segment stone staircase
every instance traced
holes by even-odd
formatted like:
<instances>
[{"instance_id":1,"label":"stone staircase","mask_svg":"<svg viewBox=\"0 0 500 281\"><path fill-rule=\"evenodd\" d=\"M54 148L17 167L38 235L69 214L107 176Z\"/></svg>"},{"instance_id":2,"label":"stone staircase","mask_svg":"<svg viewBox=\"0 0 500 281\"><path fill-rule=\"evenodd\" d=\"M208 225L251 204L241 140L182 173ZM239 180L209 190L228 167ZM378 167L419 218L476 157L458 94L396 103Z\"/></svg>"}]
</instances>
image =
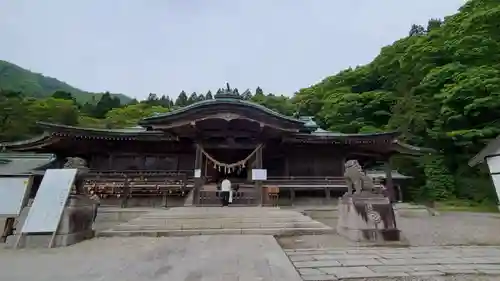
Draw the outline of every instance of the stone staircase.
<instances>
[{"instance_id":1,"label":"stone staircase","mask_svg":"<svg viewBox=\"0 0 500 281\"><path fill-rule=\"evenodd\" d=\"M294 235L309 235L333 233L333 229L296 211L262 207L181 207L165 210L155 210L124 223L119 224L107 230L98 231L97 235L101 237L124 236L150 236L154 237L167 236L183 236L229 234L275 235L279 236Z\"/></svg>"},{"instance_id":2,"label":"stone staircase","mask_svg":"<svg viewBox=\"0 0 500 281\"><path fill-rule=\"evenodd\" d=\"M189 192L184 202L184 206L189 207L193 206L193 201L195 189L193 187Z\"/></svg>"}]
</instances>

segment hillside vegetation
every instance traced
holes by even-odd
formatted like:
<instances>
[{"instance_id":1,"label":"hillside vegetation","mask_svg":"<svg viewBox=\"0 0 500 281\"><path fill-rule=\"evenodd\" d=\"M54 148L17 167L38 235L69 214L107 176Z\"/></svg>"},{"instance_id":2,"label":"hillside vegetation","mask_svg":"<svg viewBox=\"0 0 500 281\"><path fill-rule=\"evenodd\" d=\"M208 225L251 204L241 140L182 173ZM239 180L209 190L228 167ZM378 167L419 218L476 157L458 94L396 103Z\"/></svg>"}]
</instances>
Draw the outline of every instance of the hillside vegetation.
<instances>
[{"instance_id":1,"label":"hillside vegetation","mask_svg":"<svg viewBox=\"0 0 500 281\"><path fill-rule=\"evenodd\" d=\"M382 49L379 55L368 65L346 70L325 79L316 85L299 91L293 99L302 114L314 114L327 129L345 132L362 132L386 130L401 130L406 141L415 145L434 148L438 154L420 159L396 159L397 164L403 171L414 175L423 180L415 196L423 195L441 199L464 197L479 201L496 199L488 179L478 171L469 169L466 161L484 146L486 142L500 134L500 24L500 2L496 0L471 0L462 7L458 13L443 20L431 19L427 26L412 26L409 35Z\"/></svg>"},{"instance_id":2,"label":"hillside vegetation","mask_svg":"<svg viewBox=\"0 0 500 281\"><path fill-rule=\"evenodd\" d=\"M91 93L83 91L57 79L45 76L41 74L35 73L23 68L9 62L0 60L0 89L8 91L18 91L23 93L24 95L38 98L51 96L55 91L63 91L71 93L79 103L96 102L102 97L103 93ZM122 94L116 94L123 104L128 102L132 99Z\"/></svg>"},{"instance_id":3,"label":"hillside vegetation","mask_svg":"<svg viewBox=\"0 0 500 281\"><path fill-rule=\"evenodd\" d=\"M437 153L420 157L397 156L393 158L393 166L416 179L410 188L406 189L405 199L419 201L466 200L475 204L495 204L496 196L484 167L472 169L467 166L467 161L489 141L500 133L500 24L500 2L496 0L470 0L455 15L442 19L430 19L426 26L413 25L407 36L382 49L379 55L369 64L352 69L348 69L327 78L317 84L299 91L291 98L265 93L259 87L253 92L239 93L238 89L233 89L234 93L287 115L312 115L324 129L348 133L398 130L403 133L402 138L410 144L434 149ZM31 125L22 130L17 124L33 124L34 120L46 120L68 124L111 128L133 126L139 119L157 112L165 112L200 100L214 98L209 90L206 94L182 92L174 102L166 95L150 94L146 100L123 106L109 95L96 105L78 105L70 96L60 93L49 99L33 102L21 96L5 92L0 102L11 109L9 114L0 113L0 136L0 140L16 140L35 134L37 129ZM18 112L28 107L28 115Z\"/></svg>"}]
</instances>

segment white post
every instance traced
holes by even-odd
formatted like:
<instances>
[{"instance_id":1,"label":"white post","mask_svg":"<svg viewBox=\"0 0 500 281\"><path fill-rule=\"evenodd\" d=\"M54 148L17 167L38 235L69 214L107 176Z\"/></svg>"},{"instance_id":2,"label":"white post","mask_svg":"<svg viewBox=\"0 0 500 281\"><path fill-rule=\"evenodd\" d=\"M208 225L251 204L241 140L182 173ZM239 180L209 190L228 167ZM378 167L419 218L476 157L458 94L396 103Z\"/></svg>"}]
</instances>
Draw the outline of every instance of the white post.
<instances>
[{"instance_id":1,"label":"white post","mask_svg":"<svg viewBox=\"0 0 500 281\"><path fill-rule=\"evenodd\" d=\"M492 179L495 190L496 190L497 198L500 202L500 155L494 155L486 157L486 160ZM500 211L500 204L498 207Z\"/></svg>"}]
</instances>

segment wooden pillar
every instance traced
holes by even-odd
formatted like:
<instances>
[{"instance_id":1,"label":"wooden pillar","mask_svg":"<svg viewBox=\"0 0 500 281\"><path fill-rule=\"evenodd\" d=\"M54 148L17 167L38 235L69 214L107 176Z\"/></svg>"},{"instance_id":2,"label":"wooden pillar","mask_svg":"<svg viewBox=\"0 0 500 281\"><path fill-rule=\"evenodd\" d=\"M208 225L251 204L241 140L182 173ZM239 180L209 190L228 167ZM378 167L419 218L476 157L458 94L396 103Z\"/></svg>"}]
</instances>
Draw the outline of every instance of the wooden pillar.
<instances>
[{"instance_id":1,"label":"wooden pillar","mask_svg":"<svg viewBox=\"0 0 500 281\"><path fill-rule=\"evenodd\" d=\"M109 154L108 161L108 170L112 170L113 166L113 160L114 156L113 154Z\"/></svg>"},{"instance_id":2,"label":"wooden pillar","mask_svg":"<svg viewBox=\"0 0 500 281\"><path fill-rule=\"evenodd\" d=\"M391 201L391 202L395 202L395 193L392 175L392 168L390 164L390 156L387 156L387 157L384 162L385 172L386 176L385 187L387 190L388 196Z\"/></svg>"},{"instance_id":3,"label":"wooden pillar","mask_svg":"<svg viewBox=\"0 0 500 281\"><path fill-rule=\"evenodd\" d=\"M290 199L292 207L294 205L295 197L295 190L294 188L290 188Z\"/></svg>"},{"instance_id":4,"label":"wooden pillar","mask_svg":"<svg viewBox=\"0 0 500 281\"><path fill-rule=\"evenodd\" d=\"M398 198L398 202L403 202L403 195L402 191L401 186L402 185L398 184L395 186L397 187L398 195L399 195Z\"/></svg>"},{"instance_id":5,"label":"wooden pillar","mask_svg":"<svg viewBox=\"0 0 500 281\"><path fill-rule=\"evenodd\" d=\"M6 243L7 239L7 237L14 234L15 217L7 217L5 223L3 230L3 233L0 239L0 242L5 243Z\"/></svg>"},{"instance_id":6,"label":"wooden pillar","mask_svg":"<svg viewBox=\"0 0 500 281\"><path fill-rule=\"evenodd\" d=\"M255 185L257 192L257 201L260 207L263 203L263 199L264 200L263 194L262 181L257 181L256 180ZM262 169L263 167L262 153L262 149L263 147L262 146L257 150L256 155L256 169Z\"/></svg>"},{"instance_id":7,"label":"wooden pillar","mask_svg":"<svg viewBox=\"0 0 500 281\"><path fill-rule=\"evenodd\" d=\"M285 163L284 168L284 175L282 176L287 177L291 176L290 175L289 170L289 162L288 155L286 155L284 156L285 160L284 158Z\"/></svg>"},{"instance_id":8,"label":"wooden pillar","mask_svg":"<svg viewBox=\"0 0 500 281\"><path fill-rule=\"evenodd\" d=\"M331 195L330 188L326 187L324 188L325 194L325 198L327 203L329 203L331 199Z\"/></svg>"},{"instance_id":9,"label":"wooden pillar","mask_svg":"<svg viewBox=\"0 0 500 281\"><path fill-rule=\"evenodd\" d=\"M199 205L200 201L200 190L203 184L203 173L200 173L200 177L194 179L193 201L193 205ZM194 169L197 170L197 169L201 170L202 168L203 160L202 156L203 157L201 148L197 143L196 147L195 162Z\"/></svg>"}]
</instances>

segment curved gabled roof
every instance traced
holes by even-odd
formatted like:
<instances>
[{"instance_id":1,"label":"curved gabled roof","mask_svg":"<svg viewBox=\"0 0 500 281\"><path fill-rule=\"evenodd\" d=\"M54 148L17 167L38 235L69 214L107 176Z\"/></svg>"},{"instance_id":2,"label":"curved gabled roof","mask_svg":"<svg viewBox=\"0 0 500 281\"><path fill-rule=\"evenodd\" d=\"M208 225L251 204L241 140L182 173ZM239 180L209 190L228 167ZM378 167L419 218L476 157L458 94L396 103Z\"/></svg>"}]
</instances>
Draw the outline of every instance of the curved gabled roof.
<instances>
[{"instance_id":1,"label":"curved gabled roof","mask_svg":"<svg viewBox=\"0 0 500 281\"><path fill-rule=\"evenodd\" d=\"M149 131L142 127L138 126L128 128L120 129L109 129L93 128L74 126L64 125L45 122L37 122L37 125L42 128L52 131L82 132L93 134L117 135L122 136L137 136L138 134L145 135L155 135L162 136L165 134L160 131Z\"/></svg>"},{"instance_id":2,"label":"curved gabled roof","mask_svg":"<svg viewBox=\"0 0 500 281\"><path fill-rule=\"evenodd\" d=\"M37 125L46 130L42 134L29 139L19 141L0 143L0 151L7 149L10 150L32 150L40 147L44 147L50 145L59 141L60 137L75 137L79 139L93 139L116 140L144 140L148 141L171 140L177 140L177 137L171 135L161 131L149 131L142 127L136 127L121 129L109 129L91 128L72 126L42 122L37 122Z\"/></svg>"},{"instance_id":3,"label":"curved gabled roof","mask_svg":"<svg viewBox=\"0 0 500 281\"><path fill-rule=\"evenodd\" d=\"M239 106L257 110L258 111L278 119L298 125L303 126L304 122L298 119L292 117L286 116L268 108L259 104L244 100L234 97L225 97L221 98L217 98L209 100L200 101L182 108L169 112L145 118L138 123L141 125L146 125L151 123L155 123L160 120L167 120L173 117L183 115L189 112L194 110L208 107L212 107L215 105L222 105Z\"/></svg>"},{"instance_id":4,"label":"curved gabled roof","mask_svg":"<svg viewBox=\"0 0 500 281\"><path fill-rule=\"evenodd\" d=\"M27 139L18 141L6 142L0 143L0 151L1 151L8 147L17 146L22 146L27 144L38 143L46 141L47 139L51 137L49 133L45 132L43 134L36 136L32 138Z\"/></svg>"},{"instance_id":5,"label":"curved gabled roof","mask_svg":"<svg viewBox=\"0 0 500 281\"><path fill-rule=\"evenodd\" d=\"M34 170L40 169L50 164L56 159L54 154L44 154L22 153L0 153L0 176L25 175L30 174L34 172Z\"/></svg>"},{"instance_id":6,"label":"curved gabled roof","mask_svg":"<svg viewBox=\"0 0 500 281\"><path fill-rule=\"evenodd\" d=\"M385 132L367 133L356 133L348 134L344 133L327 131L319 128L315 131L308 134L313 136L320 137L333 137L338 138L347 137L345 138L353 137L357 137L361 138L366 137L392 137L394 138L400 135L400 132L396 131Z\"/></svg>"}]
</instances>

